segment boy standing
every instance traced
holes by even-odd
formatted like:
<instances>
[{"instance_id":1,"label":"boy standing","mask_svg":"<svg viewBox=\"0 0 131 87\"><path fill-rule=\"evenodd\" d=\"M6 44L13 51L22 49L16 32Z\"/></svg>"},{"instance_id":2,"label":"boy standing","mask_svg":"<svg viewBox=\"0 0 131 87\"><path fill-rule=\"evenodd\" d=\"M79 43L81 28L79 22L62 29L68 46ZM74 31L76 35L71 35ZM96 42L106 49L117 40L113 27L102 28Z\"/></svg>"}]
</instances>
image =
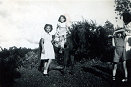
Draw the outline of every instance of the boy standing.
<instances>
[{"instance_id":1,"label":"boy standing","mask_svg":"<svg viewBox=\"0 0 131 87\"><path fill-rule=\"evenodd\" d=\"M112 39L112 43L114 47L115 45L115 52L114 50L115 53L113 61L114 62L113 67L113 78L111 79L115 80L116 72L118 64L118 61L119 63L121 59L123 63L123 65L125 76L123 80L121 81L126 82L127 82L127 73L126 60L125 52L126 44L125 38L124 31L118 31L120 32L117 31L115 32L114 33L114 38Z\"/></svg>"}]
</instances>

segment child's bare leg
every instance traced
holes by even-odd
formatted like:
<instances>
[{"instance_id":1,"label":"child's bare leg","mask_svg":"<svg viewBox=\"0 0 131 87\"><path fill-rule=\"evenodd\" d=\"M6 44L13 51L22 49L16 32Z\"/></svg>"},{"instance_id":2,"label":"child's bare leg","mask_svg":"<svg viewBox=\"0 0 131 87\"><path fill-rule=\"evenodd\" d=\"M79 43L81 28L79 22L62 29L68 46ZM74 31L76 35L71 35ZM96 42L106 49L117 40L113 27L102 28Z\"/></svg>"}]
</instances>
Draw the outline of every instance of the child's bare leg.
<instances>
[{"instance_id":1,"label":"child's bare leg","mask_svg":"<svg viewBox=\"0 0 131 87\"><path fill-rule=\"evenodd\" d=\"M64 42L65 44L64 39L61 43L61 47L64 48Z\"/></svg>"},{"instance_id":2,"label":"child's bare leg","mask_svg":"<svg viewBox=\"0 0 131 87\"><path fill-rule=\"evenodd\" d=\"M124 82L127 81L128 74L127 70L126 61L124 61L123 64L124 71L125 77L122 81Z\"/></svg>"},{"instance_id":3,"label":"child's bare leg","mask_svg":"<svg viewBox=\"0 0 131 87\"><path fill-rule=\"evenodd\" d=\"M44 71L46 69L47 63L46 61L44 64Z\"/></svg>"},{"instance_id":4,"label":"child's bare leg","mask_svg":"<svg viewBox=\"0 0 131 87\"><path fill-rule=\"evenodd\" d=\"M117 67L117 63L114 63L113 68L113 80L115 80L116 73Z\"/></svg>"},{"instance_id":5,"label":"child's bare leg","mask_svg":"<svg viewBox=\"0 0 131 87\"><path fill-rule=\"evenodd\" d=\"M45 60L44 65L44 72L42 73L47 74L46 65L47 67L47 62Z\"/></svg>"},{"instance_id":6,"label":"child's bare leg","mask_svg":"<svg viewBox=\"0 0 131 87\"><path fill-rule=\"evenodd\" d=\"M44 71L46 75L50 64L52 61L52 59L49 59L44 70Z\"/></svg>"}]
</instances>

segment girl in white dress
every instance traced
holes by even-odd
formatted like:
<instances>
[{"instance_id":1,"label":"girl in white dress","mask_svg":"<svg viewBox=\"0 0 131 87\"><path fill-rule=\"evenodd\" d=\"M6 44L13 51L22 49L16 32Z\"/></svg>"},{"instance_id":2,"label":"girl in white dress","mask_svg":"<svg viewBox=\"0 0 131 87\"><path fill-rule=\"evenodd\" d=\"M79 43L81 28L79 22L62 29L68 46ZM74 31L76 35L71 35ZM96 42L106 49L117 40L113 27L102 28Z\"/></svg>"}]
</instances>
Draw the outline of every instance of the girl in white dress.
<instances>
[{"instance_id":1,"label":"girl in white dress","mask_svg":"<svg viewBox=\"0 0 131 87\"><path fill-rule=\"evenodd\" d=\"M55 41L57 41L57 42L56 46L62 48L60 50L60 54L63 48L64 50L64 45L66 41L66 37L69 32L70 34L70 32L67 25L66 18L64 15L61 15L58 20L57 28L55 36Z\"/></svg>"},{"instance_id":2,"label":"girl in white dress","mask_svg":"<svg viewBox=\"0 0 131 87\"><path fill-rule=\"evenodd\" d=\"M41 68L44 64L44 70L43 74L48 74L48 69L50 64L53 58L54 59L55 59L55 55L54 50L52 43L52 35L50 35L50 33L52 30L53 29L51 24L46 24L44 28L44 31L42 35L40 43L41 53L40 58L41 56L41 62L40 66Z\"/></svg>"}]
</instances>

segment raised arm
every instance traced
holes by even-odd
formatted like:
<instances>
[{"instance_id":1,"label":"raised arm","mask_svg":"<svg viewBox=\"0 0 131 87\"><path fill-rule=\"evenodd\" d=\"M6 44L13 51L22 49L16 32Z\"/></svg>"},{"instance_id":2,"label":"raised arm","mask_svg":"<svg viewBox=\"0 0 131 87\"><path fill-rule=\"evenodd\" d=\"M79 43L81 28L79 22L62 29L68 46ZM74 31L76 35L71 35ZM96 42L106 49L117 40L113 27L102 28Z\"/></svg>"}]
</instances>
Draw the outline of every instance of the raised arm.
<instances>
[{"instance_id":1,"label":"raised arm","mask_svg":"<svg viewBox=\"0 0 131 87\"><path fill-rule=\"evenodd\" d=\"M115 33L114 34L118 32L125 32L125 29L121 29L113 32Z\"/></svg>"},{"instance_id":2,"label":"raised arm","mask_svg":"<svg viewBox=\"0 0 131 87\"><path fill-rule=\"evenodd\" d=\"M125 32L127 36L131 36L131 24L126 25L124 26L126 31L127 32Z\"/></svg>"},{"instance_id":3,"label":"raised arm","mask_svg":"<svg viewBox=\"0 0 131 87\"><path fill-rule=\"evenodd\" d=\"M127 31L125 32L127 36L131 36L131 33Z\"/></svg>"}]
</instances>

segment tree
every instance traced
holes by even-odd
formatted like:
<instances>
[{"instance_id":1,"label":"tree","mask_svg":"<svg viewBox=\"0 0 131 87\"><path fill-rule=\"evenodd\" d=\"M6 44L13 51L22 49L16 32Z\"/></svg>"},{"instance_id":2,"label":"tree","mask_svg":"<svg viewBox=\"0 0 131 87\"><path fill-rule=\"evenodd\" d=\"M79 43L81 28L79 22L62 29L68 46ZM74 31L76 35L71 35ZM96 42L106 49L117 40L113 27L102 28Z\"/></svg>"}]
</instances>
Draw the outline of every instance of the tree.
<instances>
[{"instance_id":1,"label":"tree","mask_svg":"<svg viewBox=\"0 0 131 87\"><path fill-rule=\"evenodd\" d=\"M104 27L106 30L106 35L113 35L114 30L114 26L111 22L107 20L104 25Z\"/></svg>"},{"instance_id":2,"label":"tree","mask_svg":"<svg viewBox=\"0 0 131 87\"><path fill-rule=\"evenodd\" d=\"M115 0L115 10L117 14L118 15L122 16L122 15L125 11L129 12L131 9L131 1L129 0Z\"/></svg>"},{"instance_id":3,"label":"tree","mask_svg":"<svg viewBox=\"0 0 131 87\"><path fill-rule=\"evenodd\" d=\"M129 24L127 23L131 22L131 1L129 0L115 0L115 7L114 5L115 9L115 13L118 14L116 15L120 17L120 20L122 16L123 18L123 20L125 24ZM118 18L119 17L116 17L116 21Z\"/></svg>"}]
</instances>

